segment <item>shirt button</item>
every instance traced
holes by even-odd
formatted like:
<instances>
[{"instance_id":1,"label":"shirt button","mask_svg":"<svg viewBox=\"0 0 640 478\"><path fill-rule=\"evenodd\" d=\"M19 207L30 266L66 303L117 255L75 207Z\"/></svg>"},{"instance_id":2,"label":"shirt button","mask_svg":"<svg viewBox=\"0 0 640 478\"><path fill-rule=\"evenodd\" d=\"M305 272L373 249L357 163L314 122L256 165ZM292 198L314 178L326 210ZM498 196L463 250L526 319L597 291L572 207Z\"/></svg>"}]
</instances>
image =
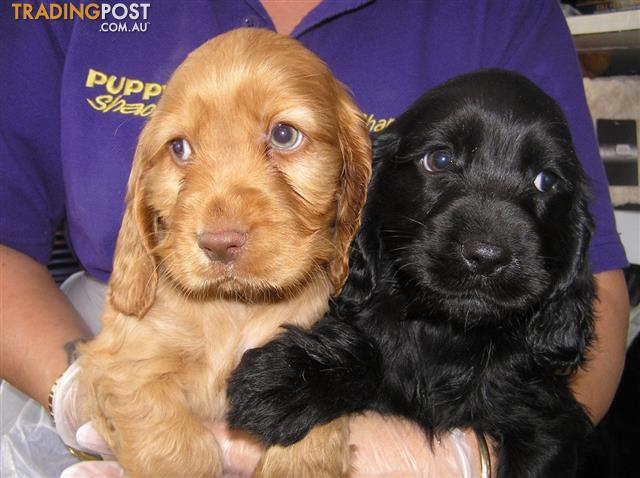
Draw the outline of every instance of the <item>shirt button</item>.
<instances>
[{"instance_id":1,"label":"shirt button","mask_svg":"<svg viewBox=\"0 0 640 478\"><path fill-rule=\"evenodd\" d=\"M247 16L242 19L242 25L245 27L255 27L259 22L257 17L253 16Z\"/></svg>"}]
</instances>

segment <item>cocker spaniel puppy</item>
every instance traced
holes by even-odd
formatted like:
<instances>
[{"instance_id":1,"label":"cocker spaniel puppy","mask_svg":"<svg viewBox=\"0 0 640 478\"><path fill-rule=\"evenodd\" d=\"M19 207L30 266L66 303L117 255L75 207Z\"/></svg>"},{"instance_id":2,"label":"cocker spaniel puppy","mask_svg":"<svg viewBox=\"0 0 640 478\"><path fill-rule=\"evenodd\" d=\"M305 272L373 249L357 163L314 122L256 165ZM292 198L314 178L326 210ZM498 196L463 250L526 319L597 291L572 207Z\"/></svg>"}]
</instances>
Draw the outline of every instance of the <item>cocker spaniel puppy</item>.
<instances>
[{"instance_id":1,"label":"cocker spaniel puppy","mask_svg":"<svg viewBox=\"0 0 640 478\"><path fill-rule=\"evenodd\" d=\"M102 332L81 350L82 382L99 429L129 476L220 476L221 450L203 422L225 418L227 377L246 349L260 346L274 336L283 322L307 328L327 311L329 296L341 289L348 273L348 248L358 228L371 170L370 142L361 112L321 60L294 40L265 30L242 29L219 36L192 52L173 74L155 111L140 135L129 182L125 213L117 244ZM262 476L304 476L312 468L321 476L338 476L348 464L345 419L313 430L297 448L274 448L266 453L256 473Z\"/></svg>"},{"instance_id":2,"label":"cocker spaniel puppy","mask_svg":"<svg viewBox=\"0 0 640 478\"><path fill-rule=\"evenodd\" d=\"M292 444L314 426L365 409L407 417L417 422L432 437L455 427L471 427L492 437L497 447L499 477L570 477L575 471L577 445L590 428L589 419L570 391L568 374L582 364L592 336L594 290L586 254L592 228L586 182L573 148L569 129L558 105L532 82L516 74L499 70L487 70L458 77L427 93L374 141L374 173L362 227L353 250L350 275L343 293L330 312L307 333L293 327L262 348L248 351L230 380L230 423L255 433L266 443Z\"/></svg>"}]
</instances>

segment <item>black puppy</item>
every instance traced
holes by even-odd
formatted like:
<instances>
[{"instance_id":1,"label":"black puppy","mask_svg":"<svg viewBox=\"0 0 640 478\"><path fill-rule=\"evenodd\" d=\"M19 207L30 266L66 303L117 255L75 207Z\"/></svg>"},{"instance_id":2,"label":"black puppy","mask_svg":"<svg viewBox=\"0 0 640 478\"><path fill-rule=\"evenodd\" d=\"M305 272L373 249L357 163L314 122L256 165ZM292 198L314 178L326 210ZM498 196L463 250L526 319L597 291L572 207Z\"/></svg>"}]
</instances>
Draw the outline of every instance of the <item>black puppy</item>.
<instances>
[{"instance_id":1,"label":"black puppy","mask_svg":"<svg viewBox=\"0 0 640 478\"><path fill-rule=\"evenodd\" d=\"M344 414L366 409L403 416L418 422L430 436L457 427L472 427L493 437L498 447L498 477L569 477L575 472L577 445L590 429L589 419L568 388L569 374L582 364L593 333L592 306L594 291L587 259L587 248L592 228L586 183L572 145L569 128L558 105L533 83L518 74L497 70L487 70L456 78L424 95L375 141L375 169L362 228L353 247L350 277L343 293L323 319L307 332L292 328L262 348L248 351L230 380L230 425L251 431L268 444L290 444L302 438L310 428Z\"/></svg>"}]
</instances>

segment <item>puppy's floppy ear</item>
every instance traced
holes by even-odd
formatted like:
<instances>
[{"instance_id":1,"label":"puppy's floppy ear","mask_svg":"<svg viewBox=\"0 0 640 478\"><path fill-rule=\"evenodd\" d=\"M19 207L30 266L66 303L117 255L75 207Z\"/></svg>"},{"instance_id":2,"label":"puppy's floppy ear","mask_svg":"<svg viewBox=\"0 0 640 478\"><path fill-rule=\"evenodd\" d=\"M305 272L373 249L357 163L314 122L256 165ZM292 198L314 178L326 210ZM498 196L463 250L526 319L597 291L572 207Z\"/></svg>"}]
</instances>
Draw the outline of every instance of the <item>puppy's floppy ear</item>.
<instances>
[{"instance_id":1,"label":"puppy's floppy ear","mask_svg":"<svg viewBox=\"0 0 640 478\"><path fill-rule=\"evenodd\" d=\"M380 248L378 230L374 227L365 221L363 227L356 237L351 248L348 280L340 296L340 300L335 302L340 316L350 317L362 310L376 294L376 286L378 282L378 266L380 258Z\"/></svg>"},{"instance_id":2,"label":"puppy's floppy ear","mask_svg":"<svg viewBox=\"0 0 640 478\"><path fill-rule=\"evenodd\" d=\"M538 364L552 371L573 371L584 362L584 354L593 337L593 302L595 298L595 292L588 260L588 250L593 224L588 208L586 194L581 194L579 186L579 197L568 224L570 237L573 238L573 247L566 252L570 258L567 266L543 308L533 318L529 324L527 340L534 354L535 359Z\"/></svg>"},{"instance_id":3,"label":"puppy's floppy ear","mask_svg":"<svg viewBox=\"0 0 640 478\"><path fill-rule=\"evenodd\" d=\"M340 147L343 159L343 168L339 193L335 229L335 238L336 256L330 264L329 269L336 295L341 291L348 273L348 267L349 247L360 225L362 208L365 202L367 188L371 174L371 145L363 114L355 105L352 99L345 93L342 94L337 107L338 114Z\"/></svg>"},{"instance_id":4,"label":"puppy's floppy ear","mask_svg":"<svg viewBox=\"0 0 640 478\"><path fill-rule=\"evenodd\" d=\"M382 239L380 231L381 220L376 213L382 209L377 203L379 199L382 186L379 182L384 180L381 176L380 171L383 163L390 163L396 154L398 143L398 136L390 132L386 132L373 137L373 145L372 178L369 188L368 201L363 212L362 226L353 243L351 249L348 279L340 298L336 303L341 315L347 317L358 313L377 293L376 288L381 273Z\"/></svg>"},{"instance_id":5,"label":"puppy's floppy ear","mask_svg":"<svg viewBox=\"0 0 640 478\"><path fill-rule=\"evenodd\" d=\"M137 146L128 183L125 211L115 250L113 269L109 284L109 301L118 312L139 317L143 317L153 303L157 280L156 264L152 252L154 231L153 214L145 200L144 176L149 167L150 160L155 151L150 140L153 121L146 125L141 134Z\"/></svg>"}]
</instances>

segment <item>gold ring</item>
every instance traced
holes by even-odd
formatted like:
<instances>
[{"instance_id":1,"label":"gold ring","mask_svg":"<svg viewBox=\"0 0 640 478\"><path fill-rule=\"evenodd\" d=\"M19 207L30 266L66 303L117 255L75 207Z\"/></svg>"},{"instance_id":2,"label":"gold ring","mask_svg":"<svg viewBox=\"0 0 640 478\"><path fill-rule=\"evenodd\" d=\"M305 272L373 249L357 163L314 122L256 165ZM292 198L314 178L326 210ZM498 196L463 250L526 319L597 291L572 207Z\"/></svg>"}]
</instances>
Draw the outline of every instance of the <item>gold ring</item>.
<instances>
[{"instance_id":1,"label":"gold ring","mask_svg":"<svg viewBox=\"0 0 640 478\"><path fill-rule=\"evenodd\" d=\"M74 456L82 461L101 461L102 457L101 456L82 451L71 447L67 447L70 453Z\"/></svg>"},{"instance_id":2,"label":"gold ring","mask_svg":"<svg viewBox=\"0 0 640 478\"><path fill-rule=\"evenodd\" d=\"M480 462L481 466L480 473L481 478L491 478L491 460L488 445L484 434L477 431L475 432L477 438L480 457Z\"/></svg>"}]
</instances>

